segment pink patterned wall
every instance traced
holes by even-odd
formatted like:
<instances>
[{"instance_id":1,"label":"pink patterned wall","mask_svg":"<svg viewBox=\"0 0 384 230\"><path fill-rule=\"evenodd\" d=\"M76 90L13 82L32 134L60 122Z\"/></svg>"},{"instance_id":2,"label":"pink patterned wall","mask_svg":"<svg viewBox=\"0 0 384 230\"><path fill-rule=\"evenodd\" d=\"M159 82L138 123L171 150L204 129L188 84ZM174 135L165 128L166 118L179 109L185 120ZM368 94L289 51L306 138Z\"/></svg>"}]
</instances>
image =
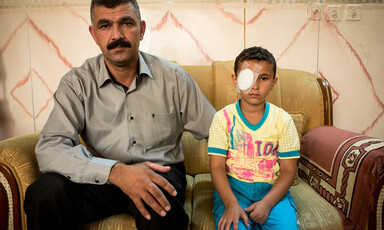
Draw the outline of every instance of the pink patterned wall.
<instances>
[{"instance_id":1,"label":"pink patterned wall","mask_svg":"<svg viewBox=\"0 0 384 230\"><path fill-rule=\"evenodd\" d=\"M147 30L140 49L158 55L181 64L196 65L208 65L217 60L232 60L245 47L257 45L267 48L274 54L280 67L302 70L317 74L328 79L332 87L334 110L334 126L384 139L384 64L384 3L361 3L357 5L359 20L347 20L345 17L351 5L355 7L356 3L287 3L257 3L253 1L222 1L218 4L211 1L141 1L140 3L143 18L147 23ZM65 1L55 0L22 2L2 0L0 4L0 51L0 140L17 135L29 133L42 128L53 106L52 96L62 76L72 67L81 65L85 59L96 55L100 52L89 33L89 1ZM338 13L338 20L327 20L330 16L330 10L335 5ZM317 7L319 15L313 15L312 4Z\"/></svg>"}]
</instances>

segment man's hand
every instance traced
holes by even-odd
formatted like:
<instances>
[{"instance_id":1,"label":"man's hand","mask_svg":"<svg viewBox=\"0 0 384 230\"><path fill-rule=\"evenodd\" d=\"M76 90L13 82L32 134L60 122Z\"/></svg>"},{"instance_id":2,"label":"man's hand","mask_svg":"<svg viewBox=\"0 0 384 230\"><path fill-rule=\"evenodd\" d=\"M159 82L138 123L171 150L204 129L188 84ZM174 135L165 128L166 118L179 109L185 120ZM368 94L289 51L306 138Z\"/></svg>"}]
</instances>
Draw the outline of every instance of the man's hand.
<instances>
[{"instance_id":1,"label":"man's hand","mask_svg":"<svg viewBox=\"0 0 384 230\"><path fill-rule=\"evenodd\" d=\"M144 162L136 165L126 165L122 163L116 163L112 168L109 177L109 181L120 188L125 194L127 194L134 203L142 215L149 220L151 217L148 211L145 207L143 201L161 216L165 216L167 211L171 209L169 202L159 187L163 188L166 191L173 196L177 195L175 188L165 179L154 172L169 172L170 167L148 162Z\"/></svg>"}]
</instances>

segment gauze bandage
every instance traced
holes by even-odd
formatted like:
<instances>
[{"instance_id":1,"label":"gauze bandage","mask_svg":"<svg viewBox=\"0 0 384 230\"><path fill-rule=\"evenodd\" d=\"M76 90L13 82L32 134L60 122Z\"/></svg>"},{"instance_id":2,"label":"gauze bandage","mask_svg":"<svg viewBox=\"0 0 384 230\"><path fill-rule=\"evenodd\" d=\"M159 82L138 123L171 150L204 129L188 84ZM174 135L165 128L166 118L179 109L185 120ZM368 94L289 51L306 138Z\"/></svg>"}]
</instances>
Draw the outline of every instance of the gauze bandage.
<instances>
[{"instance_id":1,"label":"gauze bandage","mask_svg":"<svg viewBox=\"0 0 384 230\"><path fill-rule=\"evenodd\" d=\"M246 68L245 68L242 70L240 72L237 77L237 85L236 90L238 93L242 92L246 94L249 94L250 90L251 91L254 84L257 80L261 69L262 67L259 65L255 64L253 70Z\"/></svg>"}]
</instances>

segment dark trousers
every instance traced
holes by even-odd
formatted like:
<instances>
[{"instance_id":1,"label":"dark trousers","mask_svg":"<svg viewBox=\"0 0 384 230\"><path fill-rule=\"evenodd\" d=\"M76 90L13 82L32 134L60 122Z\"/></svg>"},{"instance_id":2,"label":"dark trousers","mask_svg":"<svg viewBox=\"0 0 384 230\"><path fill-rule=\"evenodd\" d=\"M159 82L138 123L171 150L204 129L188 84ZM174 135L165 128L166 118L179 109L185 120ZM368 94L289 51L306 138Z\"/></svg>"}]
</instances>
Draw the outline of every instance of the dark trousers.
<instances>
[{"instance_id":1,"label":"dark trousers","mask_svg":"<svg viewBox=\"0 0 384 230\"><path fill-rule=\"evenodd\" d=\"M33 183L27 188L24 206L27 217L28 230L58 229L78 229L79 224L98 220L119 213L127 213L134 217L138 229L187 229L188 223L188 217L183 208L185 199L185 190L186 186L185 167L181 162L180 164L171 165L171 170L166 173L157 173L169 181L176 188L178 196L174 197L170 195L164 190L162 190L171 205L171 209L165 217L161 217L148 206L147 209L151 215L151 220L148 220L143 217L129 197L116 186L108 184L104 185L83 184L75 183L60 174L54 173L47 173L42 175Z\"/></svg>"}]
</instances>

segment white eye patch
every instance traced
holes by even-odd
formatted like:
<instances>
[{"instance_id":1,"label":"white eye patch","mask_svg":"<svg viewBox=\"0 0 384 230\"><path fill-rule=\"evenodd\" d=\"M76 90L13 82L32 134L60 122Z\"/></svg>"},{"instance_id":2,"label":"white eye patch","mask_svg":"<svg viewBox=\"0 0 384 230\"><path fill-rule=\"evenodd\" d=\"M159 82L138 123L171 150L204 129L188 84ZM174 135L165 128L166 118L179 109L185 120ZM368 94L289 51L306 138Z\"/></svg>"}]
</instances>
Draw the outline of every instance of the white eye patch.
<instances>
[{"instance_id":1,"label":"white eye patch","mask_svg":"<svg viewBox=\"0 0 384 230\"><path fill-rule=\"evenodd\" d=\"M254 78L254 76L253 72L249 69L243 69L239 74L237 80L237 82L239 89L243 91L248 89L248 88L252 87Z\"/></svg>"},{"instance_id":2,"label":"white eye patch","mask_svg":"<svg viewBox=\"0 0 384 230\"><path fill-rule=\"evenodd\" d=\"M251 90L253 85L256 81L258 77L258 73L256 73L249 69L244 69L238 74L237 81L237 86L238 90L241 90L243 93L248 94ZM240 91L238 91L239 92L240 94Z\"/></svg>"}]
</instances>

